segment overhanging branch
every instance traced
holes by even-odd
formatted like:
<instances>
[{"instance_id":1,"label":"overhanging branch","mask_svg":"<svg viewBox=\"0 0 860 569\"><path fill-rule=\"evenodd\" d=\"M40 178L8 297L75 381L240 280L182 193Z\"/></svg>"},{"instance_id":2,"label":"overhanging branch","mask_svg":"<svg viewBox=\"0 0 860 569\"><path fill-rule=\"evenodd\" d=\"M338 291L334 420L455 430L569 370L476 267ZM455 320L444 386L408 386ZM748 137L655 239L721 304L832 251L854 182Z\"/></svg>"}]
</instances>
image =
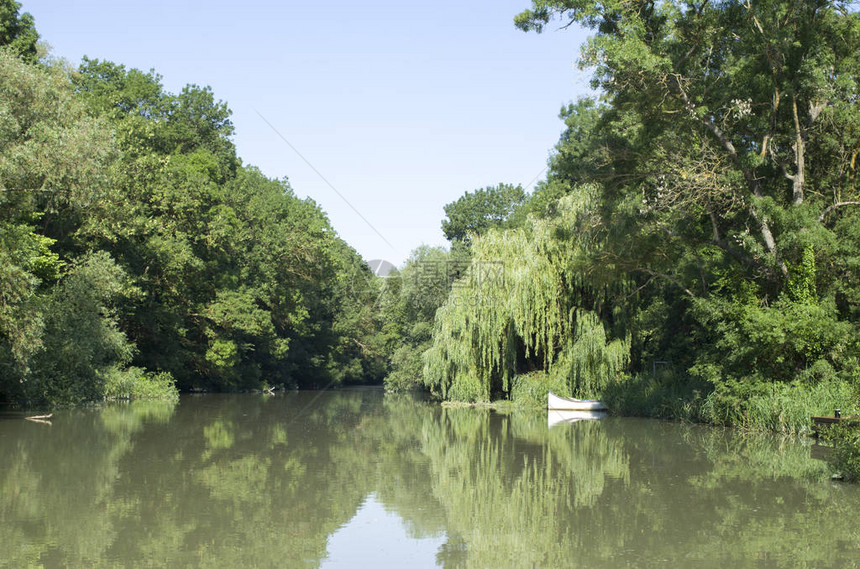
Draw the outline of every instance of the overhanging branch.
<instances>
[{"instance_id":1,"label":"overhanging branch","mask_svg":"<svg viewBox=\"0 0 860 569\"><path fill-rule=\"evenodd\" d=\"M835 203L825 209L819 217L819 222L824 223L826 216L834 210L838 208L850 205L860 205L860 201L846 201Z\"/></svg>"}]
</instances>

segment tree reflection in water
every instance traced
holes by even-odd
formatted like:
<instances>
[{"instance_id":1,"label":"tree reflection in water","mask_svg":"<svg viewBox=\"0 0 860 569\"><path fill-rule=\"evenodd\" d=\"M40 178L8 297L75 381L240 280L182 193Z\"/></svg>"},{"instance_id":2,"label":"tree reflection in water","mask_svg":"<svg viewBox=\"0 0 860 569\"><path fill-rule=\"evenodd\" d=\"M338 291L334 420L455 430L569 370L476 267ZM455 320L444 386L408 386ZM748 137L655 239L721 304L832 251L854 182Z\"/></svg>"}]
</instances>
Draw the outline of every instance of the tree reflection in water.
<instances>
[{"instance_id":1,"label":"tree reflection in water","mask_svg":"<svg viewBox=\"0 0 860 569\"><path fill-rule=\"evenodd\" d=\"M385 396L374 389L323 393L292 393L279 396L208 396L183 399L179 405L139 403L56 413L52 427L16 420L0 420L0 567L318 567L326 557L329 536L349 522L369 495L402 520L410 538L445 538L433 561L443 567L667 567L856 567L860 558L860 535L849 521L860 506L860 488L830 483L825 465L810 458L808 445L801 441L644 420L611 418L547 429L545 414L450 408Z\"/></svg>"}]
</instances>

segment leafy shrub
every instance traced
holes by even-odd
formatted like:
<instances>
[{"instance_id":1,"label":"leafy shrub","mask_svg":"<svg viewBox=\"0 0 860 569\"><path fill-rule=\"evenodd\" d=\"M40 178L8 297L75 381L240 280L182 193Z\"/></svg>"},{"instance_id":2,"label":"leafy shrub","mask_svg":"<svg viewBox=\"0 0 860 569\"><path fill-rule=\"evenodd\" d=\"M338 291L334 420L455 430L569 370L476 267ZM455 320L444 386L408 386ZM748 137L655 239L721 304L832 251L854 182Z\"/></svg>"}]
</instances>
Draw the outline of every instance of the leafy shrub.
<instances>
[{"instance_id":1,"label":"leafy shrub","mask_svg":"<svg viewBox=\"0 0 860 569\"><path fill-rule=\"evenodd\" d=\"M569 392L565 381L561 379L557 375L549 374L543 371L535 371L529 373L516 376L512 382L511 399L517 406L540 407L545 407L547 403L547 396L549 391L564 396Z\"/></svg>"},{"instance_id":2,"label":"leafy shrub","mask_svg":"<svg viewBox=\"0 0 860 569\"><path fill-rule=\"evenodd\" d=\"M106 252L98 252L86 256L74 264L45 300L44 327L41 340L41 348L30 360L30 372L23 383L22 400L38 404L70 404L103 399L106 378L127 372L135 351L134 346L120 329L113 308L114 300L124 294L128 286L126 274Z\"/></svg>"},{"instance_id":3,"label":"leafy shrub","mask_svg":"<svg viewBox=\"0 0 860 569\"><path fill-rule=\"evenodd\" d=\"M834 425L827 429L824 434L825 439L834 447L831 459L831 465L836 472L840 473L844 480L854 482L860 481L860 430L844 425Z\"/></svg>"},{"instance_id":4,"label":"leafy shrub","mask_svg":"<svg viewBox=\"0 0 860 569\"><path fill-rule=\"evenodd\" d=\"M769 306L740 304L719 300L696 300L694 311L701 324L700 343L704 347L690 373L716 384L725 378L752 379L758 382L785 382L818 380L836 375L849 378L855 363L852 354L856 353L858 340L855 327L849 322L841 320L835 302L831 299L824 299L818 304L793 302L784 297Z\"/></svg>"},{"instance_id":5,"label":"leafy shrub","mask_svg":"<svg viewBox=\"0 0 860 569\"><path fill-rule=\"evenodd\" d=\"M417 346L407 343L398 347L391 357L392 372L384 378L384 385L387 392L402 392L414 389L419 386L422 376L422 354L426 347L426 343Z\"/></svg>"},{"instance_id":6,"label":"leafy shrub","mask_svg":"<svg viewBox=\"0 0 860 569\"><path fill-rule=\"evenodd\" d=\"M173 376L168 372L153 373L144 371L139 368L132 367L126 370L114 368L105 374L104 381L104 398L108 400L125 399L178 399L178 393Z\"/></svg>"}]
</instances>

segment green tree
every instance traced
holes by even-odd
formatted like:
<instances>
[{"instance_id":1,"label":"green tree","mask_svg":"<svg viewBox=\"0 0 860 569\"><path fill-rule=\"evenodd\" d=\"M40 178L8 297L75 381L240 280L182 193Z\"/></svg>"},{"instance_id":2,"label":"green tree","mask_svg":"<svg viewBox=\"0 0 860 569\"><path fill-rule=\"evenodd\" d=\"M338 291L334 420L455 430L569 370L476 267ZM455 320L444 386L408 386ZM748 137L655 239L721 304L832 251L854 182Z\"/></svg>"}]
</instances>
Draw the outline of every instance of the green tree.
<instances>
[{"instance_id":1,"label":"green tree","mask_svg":"<svg viewBox=\"0 0 860 569\"><path fill-rule=\"evenodd\" d=\"M860 190L855 174L858 137L857 79L860 20L848 3L835 1L769 2L606 2L537 0L515 20L521 29L542 31L553 19L590 28L595 32L583 50L582 65L594 68L594 86L601 89L600 104L581 102L569 108L568 127L553 156L547 189L563 192L587 181L600 187L600 217L594 219L607 231L607 239L592 257L592 267L611 267L619 277L636 282L636 294L609 300L630 314L633 371L645 372L653 360L670 361L676 370L707 381L713 388L770 382L856 382L858 345L855 263L854 239ZM748 399L748 387L740 387L735 397L723 401Z\"/></svg>"},{"instance_id":2,"label":"green tree","mask_svg":"<svg viewBox=\"0 0 860 569\"><path fill-rule=\"evenodd\" d=\"M106 252L100 252L76 262L47 299L43 308L44 330L41 349L32 357L32 366L24 387L24 400L33 403L76 403L103 399L116 382L133 382L142 376L143 370L129 368L135 348L118 328L115 310L115 299L128 292L128 283L122 269L118 267Z\"/></svg>"},{"instance_id":3,"label":"green tree","mask_svg":"<svg viewBox=\"0 0 860 569\"><path fill-rule=\"evenodd\" d=\"M557 216L541 220L532 218L519 229L491 230L473 242L471 266L435 316L432 345L425 355L424 382L434 391L449 399L486 402L498 396L510 397L517 390L517 383L534 381L536 375L548 379L542 387L577 397L597 395L624 372L629 356L629 339L622 327L613 331L613 317L620 319L605 302L609 296L628 289L627 283L602 280L607 273L588 267L589 253L602 242L602 231L593 224L596 213L595 188L582 187L559 201Z\"/></svg>"},{"instance_id":4,"label":"green tree","mask_svg":"<svg viewBox=\"0 0 860 569\"><path fill-rule=\"evenodd\" d=\"M71 284L86 279L87 268L95 265L70 263L71 257L57 242L68 219L84 216L93 200L102 195L105 173L115 153L105 123L88 116L70 89L67 75L60 67L28 65L6 49L0 53L0 195L0 255L3 277L0 282L0 366L3 370L0 392L8 397L42 403L97 398L103 395L97 375L108 368L124 371L127 357L94 356L90 370L75 377L55 379L48 370L62 354L86 356L88 350L110 349L99 326L113 326L112 319L103 320L101 300L114 296L102 278L76 288ZM81 327L73 333L59 325L59 318L74 313ZM130 348L119 335L111 339L116 349L128 355ZM75 384L68 389L55 389L53 383L67 380ZM74 289L93 295L89 300L68 292ZM86 320L100 324L83 325Z\"/></svg>"},{"instance_id":5,"label":"green tree","mask_svg":"<svg viewBox=\"0 0 860 569\"><path fill-rule=\"evenodd\" d=\"M473 236L482 234L491 227L502 227L515 210L525 199L525 192L520 185L499 184L498 186L491 186L466 193L456 201L447 204L444 208L447 219L442 220L442 229L446 238L453 243L469 246Z\"/></svg>"},{"instance_id":6,"label":"green tree","mask_svg":"<svg viewBox=\"0 0 860 569\"><path fill-rule=\"evenodd\" d=\"M421 383L423 372L423 354L430 346L434 318L438 308L444 304L450 292L467 273L470 263L468 253L456 247L449 251L439 247L421 246L412 252L402 270L396 274L378 281L382 288L379 297L381 327L385 334L384 340L390 354L390 370L385 379L386 390L401 391L417 387Z\"/></svg>"},{"instance_id":7,"label":"green tree","mask_svg":"<svg viewBox=\"0 0 860 569\"><path fill-rule=\"evenodd\" d=\"M13 399L54 403L162 392L174 376L182 389L244 390L276 385L325 385L381 378L384 357L375 343L371 299L352 294L350 277L358 267L368 270L356 252L337 237L324 213L313 201L297 199L286 180L271 180L236 157L230 109L207 88L189 85L176 96L163 90L160 76L104 61L86 59L72 76L59 67L27 65L7 50L0 54L0 220L0 258L5 262L0 290L0 366L5 370L0 393ZM81 331L72 342L63 340L73 327Z\"/></svg>"},{"instance_id":8,"label":"green tree","mask_svg":"<svg viewBox=\"0 0 860 569\"><path fill-rule=\"evenodd\" d=\"M7 46L10 51L29 63L35 63L38 57L37 46L39 35L35 28L33 16L27 12L20 14L21 4L13 0L0 0L0 46Z\"/></svg>"},{"instance_id":9,"label":"green tree","mask_svg":"<svg viewBox=\"0 0 860 569\"><path fill-rule=\"evenodd\" d=\"M51 240L35 233L30 225L0 222L0 307L0 367L3 371L3 379L0 383L0 394L16 388L29 371L30 360L40 347L43 330L43 309L39 290L42 284L55 282L62 264L57 255L50 250Z\"/></svg>"},{"instance_id":10,"label":"green tree","mask_svg":"<svg viewBox=\"0 0 860 569\"><path fill-rule=\"evenodd\" d=\"M601 124L603 144L613 152L605 157L612 170L605 184L644 200L643 217L652 212L702 220L710 242L764 272L771 289L778 291L788 279L788 263L802 255L796 234L807 222L791 212L782 216L774 208L798 209L812 200L818 213L848 206L857 192L851 157L859 145L850 103L856 91L858 17L841 2L731 2L722 4L674 2L540 2L516 18L520 28L541 30L555 14L596 29L584 52L583 64L595 65L595 83L604 90L609 105ZM739 250L731 244L742 227L751 236Z\"/></svg>"},{"instance_id":11,"label":"green tree","mask_svg":"<svg viewBox=\"0 0 860 569\"><path fill-rule=\"evenodd\" d=\"M354 294L351 278L358 272L370 272L354 250L337 237L324 213L313 201L297 199L286 180L270 180L253 167L241 165L230 137L234 131L228 106L215 98L209 87L187 86L177 96L163 91L160 76L104 61L84 60L74 84L95 115L107 117L116 126L123 155L114 190L117 199L87 221L80 232L83 239L115 253L144 294L126 307L123 327L141 348L136 361L147 369L172 371L183 388L232 390L284 384L325 385L381 379L384 358L374 339L372 297Z\"/></svg>"}]
</instances>

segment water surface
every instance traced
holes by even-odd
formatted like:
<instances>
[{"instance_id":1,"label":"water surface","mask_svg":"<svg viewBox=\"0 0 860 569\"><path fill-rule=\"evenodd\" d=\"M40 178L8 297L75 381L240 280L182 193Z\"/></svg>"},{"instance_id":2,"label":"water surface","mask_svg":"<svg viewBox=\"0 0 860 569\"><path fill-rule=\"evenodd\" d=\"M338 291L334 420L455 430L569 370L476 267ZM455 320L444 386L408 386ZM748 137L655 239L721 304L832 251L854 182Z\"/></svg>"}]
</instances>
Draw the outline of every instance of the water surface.
<instances>
[{"instance_id":1,"label":"water surface","mask_svg":"<svg viewBox=\"0 0 860 569\"><path fill-rule=\"evenodd\" d=\"M17 416L0 417L0 567L334 568L339 567L553 568L650 567L732 568L743 567L860 567L860 488L830 481L826 464L810 457L810 442L638 419L611 418L548 427L546 412L497 413L486 409L457 409L385 396L373 389L264 395L186 396L178 404L145 402L55 413L50 425L28 422Z\"/></svg>"}]
</instances>

